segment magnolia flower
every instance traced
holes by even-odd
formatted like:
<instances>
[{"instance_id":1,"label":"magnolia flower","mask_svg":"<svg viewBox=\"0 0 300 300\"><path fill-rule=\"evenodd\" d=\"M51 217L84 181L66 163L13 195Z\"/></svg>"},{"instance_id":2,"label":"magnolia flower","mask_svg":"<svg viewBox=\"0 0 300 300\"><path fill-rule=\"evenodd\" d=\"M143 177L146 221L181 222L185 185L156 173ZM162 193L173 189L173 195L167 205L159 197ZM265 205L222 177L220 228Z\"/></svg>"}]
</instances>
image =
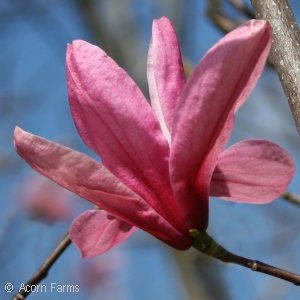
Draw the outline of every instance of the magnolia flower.
<instances>
[{"instance_id":1,"label":"magnolia flower","mask_svg":"<svg viewBox=\"0 0 300 300\"><path fill-rule=\"evenodd\" d=\"M37 171L103 209L87 211L79 216L73 223L70 230L71 239L85 257L99 255L128 238L139 227L176 249L185 250L192 246L195 241L188 230L205 231L208 225L208 213L209 195L232 201L265 204L282 194L290 181L295 169L292 157L277 145L267 140L246 140L224 150L234 124L234 114L250 94L263 70L272 41L270 25L263 20L251 20L227 35L208 51L186 82L177 37L170 21L165 17L153 22L153 33L148 56L147 70L152 108L131 78L101 49L86 42L78 40L67 46L67 74L69 98L72 115L78 131L85 144L101 157L103 164L81 153L16 128L15 135L15 147L17 152Z\"/></svg>"}]
</instances>

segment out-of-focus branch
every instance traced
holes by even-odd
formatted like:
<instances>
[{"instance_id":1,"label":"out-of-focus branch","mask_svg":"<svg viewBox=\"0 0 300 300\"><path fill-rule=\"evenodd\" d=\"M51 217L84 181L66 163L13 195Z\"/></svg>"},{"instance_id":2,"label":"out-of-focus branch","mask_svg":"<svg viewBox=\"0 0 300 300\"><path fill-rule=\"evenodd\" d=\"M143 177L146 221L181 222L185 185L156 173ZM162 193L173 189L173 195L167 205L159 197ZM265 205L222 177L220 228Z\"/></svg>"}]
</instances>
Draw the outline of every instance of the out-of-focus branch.
<instances>
[{"instance_id":1,"label":"out-of-focus branch","mask_svg":"<svg viewBox=\"0 0 300 300\"><path fill-rule=\"evenodd\" d=\"M298 205L300 205L300 195L287 191L286 191L280 196L286 200Z\"/></svg>"},{"instance_id":2,"label":"out-of-focus branch","mask_svg":"<svg viewBox=\"0 0 300 300\"><path fill-rule=\"evenodd\" d=\"M233 30L238 27L241 23L240 21L236 21L229 17L225 12L223 8L223 2L220 0L208 0L208 4L207 13L208 16L214 23L219 29L225 33L227 33ZM255 16L251 10L250 11L241 0L227 0L230 4L234 6L236 9L247 17L251 19L255 19Z\"/></svg>"},{"instance_id":3,"label":"out-of-focus branch","mask_svg":"<svg viewBox=\"0 0 300 300\"><path fill-rule=\"evenodd\" d=\"M225 14L223 10L222 3L222 1L218 0L209 0L208 3L208 7L206 13L209 18L213 21L214 25L218 27L222 32L227 33L233 30L237 27L239 26L239 25L227 16Z\"/></svg>"},{"instance_id":4,"label":"out-of-focus branch","mask_svg":"<svg viewBox=\"0 0 300 300\"><path fill-rule=\"evenodd\" d=\"M207 14L214 23L220 30L226 34L238 27L239 25L235 23L231 20L223 15L216 14L208 12Z\"/></svg>"},{"instance_id":5,"label":"out-of-focus branch","mask_svg":"<svg viewBox=\"0 0 300 300\"><path fill-rule=\"evenodd\" d=\"M223 11L222 1L218 0L208 0L207 16L210 18L216 27L226 34L235 29L242 24L240 23L242 22L235 21L225 14L224 9ZM226 0L235 6L239 11L243 13L247 16L251 18L255 18L255 15L239 0ZM274 66L270 59L268 58L266 65L268 67L274 68Z\"/></svg>"},{"instance_id":6,"label":"out-of-focus branch","mask_svg":"<svg viewBox=\"0 0 300 300\"><path fill-rule=\"evenodd\" d=\"M271 59L274 64L288 101L295 121L298 132L300 135L300 55L300 35L298 26L295 19L290 5L288 0L251 0L257 19L264 19L269 21L273 30L273 43L271 53Z\"/></svg>"},{"instance_id":7,"label":"out-of-focus branch","mask_svg":"<svg viewBox=\"0 0 300 300\"><path fill-rule=\"evenodd\" d=\"M246 16L251 19L255 19L255 16L253 12L246 6L242 0L227 0L228 2L234 6L237 10L241 12Z\"/></svg>"},{"instance_id":8,"label":"out-of-focus branch","mask_svg":"<svg viewBox=\"0 0 300 300\"><path fill-rule=\"evenodd\" d=\"M24 285L24 289L20 289L18 293L13 296L12 300L21 300L25 299L32 289L30 287L35 286L48 275L48 271L64 251L71 243L71 241L69 235L70 234L66 234L58 245L51 254L42 265L36 272L28 282Z\"/></svg>"},{"instance_id":9,"label":"out-of-focus branch","mask_svg":"<svg viewBox=\"0 0 300 300\"><path fill-rule=\"evenodd\" d=\"M114 52L107 40L105 33L103 29L100 25L99 23L99 19L96 14L94 10L94 8L91 1L87 0L80 0L79 2L83 10L86 14L88 18L90 25L93 30L93 31L96 36L96 37L100 44L101 42L101 46L115 61L116 59L115 55L114 57Z\"/></svg>"}]
</instances>

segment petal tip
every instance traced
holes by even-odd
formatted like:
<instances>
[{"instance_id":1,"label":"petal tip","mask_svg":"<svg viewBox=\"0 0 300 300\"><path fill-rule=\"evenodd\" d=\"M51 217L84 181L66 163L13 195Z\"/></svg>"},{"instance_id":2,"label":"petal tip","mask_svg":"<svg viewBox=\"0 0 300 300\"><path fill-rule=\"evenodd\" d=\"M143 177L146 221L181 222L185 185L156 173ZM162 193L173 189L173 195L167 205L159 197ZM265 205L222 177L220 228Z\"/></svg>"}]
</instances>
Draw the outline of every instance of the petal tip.
<instances>
[{"instance_id":1,"label":"petal tip","mask_svg":"<svg viewBox=\"0 0 300 300\"><path fill-rule=\"evenodd\" d=\"M158 19L154 19L153 22L153 29L156 26L163 26L161 27L167 26L171 24L171 21L166 17L164 16Z\"/></svg>"},{"instance_id":2,"label":"petal tip","mask_svg":"<svg viewBox=\"0 0 300 300\"><path fill-rule=\"evenodd\" d=\"M20 127L16 126L14 132L14 134L18 134L19 132L23 131Z\"/></svg>"},{"instance_id":3,"label":"petal tip","mask_svg":"<svg viewBox=\"0 0 300 300\"><path fill-rule=\"evenodd\" d=\"M20 141L21 138L25 132L25 131L20 128L21 127L16 126L14 132L14 145L16 149L16 144L19 140Z\"/></svg>"}]
</instances>

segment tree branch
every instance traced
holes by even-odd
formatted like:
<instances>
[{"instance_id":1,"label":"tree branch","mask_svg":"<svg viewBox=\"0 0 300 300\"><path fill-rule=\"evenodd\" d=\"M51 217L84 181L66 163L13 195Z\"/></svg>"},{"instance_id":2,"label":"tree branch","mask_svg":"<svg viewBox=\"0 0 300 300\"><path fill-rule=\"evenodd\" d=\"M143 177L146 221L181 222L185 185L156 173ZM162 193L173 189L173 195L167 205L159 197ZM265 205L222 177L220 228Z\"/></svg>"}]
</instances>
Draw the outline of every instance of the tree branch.
<instances>
[{"instance_id":1,"label":"tree branch","mask_svg":"<svg viewBox=\"0 0 300 300\"><path fill-rule=\"evenodd\" d=\"M12 300L24 300L31 291L31 287L30 289L29 287L37 285L40 281L47 277L48 273L49 270L56 261L64 251L71 243L70 237L68 232L63 238L61 241L51 254L42 265L31 278L25 285L26 289L27 290L23 289L19 292L13 296Z\"/></svg>"},{"instance_id":2,"label":"tree branch","mask_svg":"<svg viewBox=\"0 0 300 300\"><path fill-rule=\"evenodd\" d=\"M190 233L195 240L193 247L205 254L213 257L225 262L237 264L249 268L254 271L261 272L293 283L296 285L300 285L300 275L299 275L280 269L274 267L255 260L250 260L232 253L228 251L218 244L205 232L201 232L193 228ZM72 243L70 239L69 232L62 239L58 245L42 265L25 285L25 288L13 296L12 300L24 300L31 292L31 287L36 285L47 277L49 270L68 246ZM286 191L281 197L290 197L291 201L298 203L300 196ZM101 209L94 205L93 209Z\"/></svg>"},{"instance_id":3,"label":"tree branch","mask_svg":"<svg viewBox=\"0 0 300 300\"><path fill-rule=\"evenodd\" d=\"M274 64L288 101L295 121L298 132L300 135L300 52L300 40L299 29L295 19L288 0L251 0L257 19L264 19L269 21L273 30L273 43L271 53L271 59Z\"/></svg>"},{"instance_id":4,"label":"tree branch","mask_svg":"<svg viewBox=\"0 0 300 300\"><path fill-rule=\"evenodd\" d=\"M221 260L224 262L237 264L250 269L254 271L270 275L271 276L276 277L295 284L295 285L300 286L300 275L281 269L271 266L256 260L251 260L234 254L226 250L226 254L224 256Z\"/></svg>"}]
</instances>

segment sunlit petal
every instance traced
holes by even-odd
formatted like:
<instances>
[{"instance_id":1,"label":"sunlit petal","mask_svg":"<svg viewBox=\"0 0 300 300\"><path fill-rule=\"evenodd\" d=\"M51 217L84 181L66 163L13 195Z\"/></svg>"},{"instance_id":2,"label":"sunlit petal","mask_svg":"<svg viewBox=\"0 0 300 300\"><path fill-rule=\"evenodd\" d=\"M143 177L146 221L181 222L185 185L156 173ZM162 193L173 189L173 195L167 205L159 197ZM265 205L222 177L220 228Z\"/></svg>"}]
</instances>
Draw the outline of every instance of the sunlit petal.
<instances>
[{"instance_id":1,"label":"sunlit petal","mask_svg":"<svg viewBox=\"0 0 300 300\"><path fill-rule=\"evenodd\" d=\"M261 203L267 203L278 197L284 192L295 172L295 165L289 154L279 146L269 141L263 140L247 140L236 144L224 151L220 156L213 174L210 189L210 195L237 202Z\"/></svg>"},{"instance_id":2,"label":"sunlit petal","mask_svg":"<svg viewBox=\"0 0 300 300\"><path fill-rule=\"evenodd\" d=\"M267 22L259 20L251 20L225 36L206 54L189 79L184 89L179 102L176 116L174 121L170 159L170 171L178 205L187 223L193 228L205 229L208 222L208 201L210 181L218 157L228 140L234 123L234 113L247 98L255 85L264 67L271 45L271 28Z\"/></svg>"},{"instance_id":3,"label":"sunlit petal","mask_svg":"<svg viewBox=\"0 0 300 300\"><path fill-rule=\"evenodd\" d=\"M166 139L161 131L159 123L150 106L137 86L124 70L119 66L99 48L86 42L77 40L68 46L67 57L67 70L68 88L70 105L74 121L83 141L101 157L104 166L155 209L158 213L171 222L179 229L185 227L175 202L168 173L169 147Z\"/></svg>"},{"instance_id":4,"label":"sunlit petal","mask_svg":"<svg viewBox=\"0 0 300 300\"><path fill-rule=\"evenodd\" d=\"M91 210L86 212L85 212L75 219L70 228L70 238L80 251L83 257L91 257L99 255L105 252L115 246L121 243L133 234L137 228L128 223L121 220L101 210Z\"/></svg>"},{"instance_id":5,"label":"sunlit petal","mask_svg":"<svg viewBox=\"0 0 300 300\"><path fill-rule=\"evenodd\" d=\"M122 182L110 172L100 163L86 155L71 149L26 132L17 127L15 131L15 147L18 154L28 162L35 170L59 184L91 202L113 215L131 224L141 228L174 247L182 250L190 247L192 242L191 238L182 234L171 224L160 215L139 196L132 191Z\"/></svg>"},{"instance_id":6,"label":"sunlit petal","mask_svg":"<svg viewBox=\"0 0 300 300\"><path fill-rule=\"evenodd\" d=\"M186 82L178 40L174 29L169 19L164 17L153 22L152 35L148 54L147 69L147 74L152 107L160 123L163 132L170 145L171 141L171 134L175 112L180 95Z\"/></svg>"}]
</instances>

